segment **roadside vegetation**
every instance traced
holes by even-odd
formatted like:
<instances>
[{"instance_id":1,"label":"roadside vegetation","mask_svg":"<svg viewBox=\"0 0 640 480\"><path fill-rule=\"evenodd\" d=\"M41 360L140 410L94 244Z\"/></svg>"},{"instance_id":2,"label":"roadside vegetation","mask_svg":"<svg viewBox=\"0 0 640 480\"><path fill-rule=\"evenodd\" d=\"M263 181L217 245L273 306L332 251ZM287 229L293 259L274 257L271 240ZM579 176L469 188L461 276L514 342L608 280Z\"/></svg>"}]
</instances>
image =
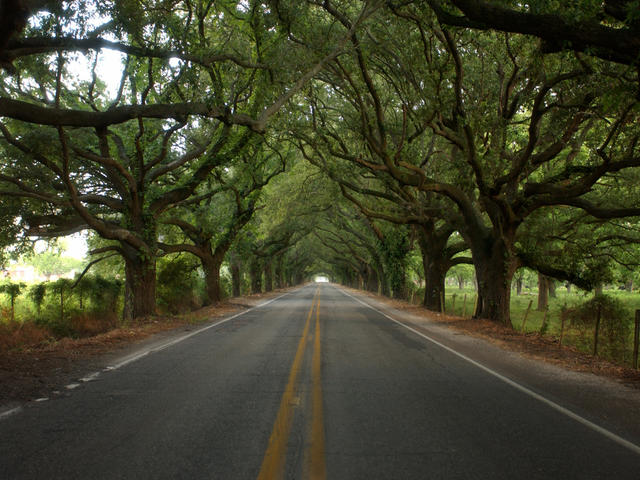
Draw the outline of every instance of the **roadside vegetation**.
<instances>
[{"instance_id":1,"label":"roadside vegetation","mask_svg":"<svg viewBox=\"0 0 640 480\"><path fill-rule=\"evenodd\" d=\"M592 293L574 289L568 293L563 286L549 302L546 310L540 310L536 308L538 288L527 289L519 295L514 293L511 299L512 324L515 331L527 335L545 336L558 345L572 346L587 354L593 354L596 327L599 303L607 306L601 309L601 325L598 333L599 341L598 356L623 366L632 367L633 361L635 311L640 309L640 295L636 292L627 292L615 288L605 289L601 296L595 298ZM466 287L462 289L452 288L446 296L446 315L470 318L470 313L478 293L473 288ZM465 295L467 299L465 309Z\"/></svg>"}]
</instances>

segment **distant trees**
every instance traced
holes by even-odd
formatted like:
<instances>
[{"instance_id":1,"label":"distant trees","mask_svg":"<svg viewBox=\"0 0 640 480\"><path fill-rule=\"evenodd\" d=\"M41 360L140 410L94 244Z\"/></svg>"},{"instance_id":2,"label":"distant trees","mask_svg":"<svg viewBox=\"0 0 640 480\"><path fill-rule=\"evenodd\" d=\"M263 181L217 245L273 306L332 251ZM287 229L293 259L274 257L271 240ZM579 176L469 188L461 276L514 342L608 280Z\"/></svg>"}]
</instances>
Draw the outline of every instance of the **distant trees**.
<instances>
[{"instance_id":1,"label":"distant trees","mask_svg":"<svg viewBox=\"0 0 640 480\"><path fill-rule=\"evenodd\" d=\"M185 201L178 203L161 218L160 223L179 229L181 238L176 243L166 240L159 243L160 248L167 253L180 252L187 252L196 256L201 262L206 284L206 303L218 303L222 298L220 283L220 270L225 256L233 244L237 236L255 213L262 189L274 177L286 169L286 156L271 147L262 140L254 140L253 144L244 148L232 164L216 171L211 175L206 186L201 189L202 194L197 194Z\"/></svg>"},{"instance_id":2,"label":"distant trees","mask_svg":"<svg viewBox=\"0 0 640 480\"><path fill-rule=\"evenodd\" d=\"M60 275L68 273L75 269L79 272L81 269L84 262L75 258L67 256L63 256L58 252L49 248L36 254L31 255L27 259L28 262L35 267L36 271L48 278L54 275Z\"/></svg>"}]
</instances>

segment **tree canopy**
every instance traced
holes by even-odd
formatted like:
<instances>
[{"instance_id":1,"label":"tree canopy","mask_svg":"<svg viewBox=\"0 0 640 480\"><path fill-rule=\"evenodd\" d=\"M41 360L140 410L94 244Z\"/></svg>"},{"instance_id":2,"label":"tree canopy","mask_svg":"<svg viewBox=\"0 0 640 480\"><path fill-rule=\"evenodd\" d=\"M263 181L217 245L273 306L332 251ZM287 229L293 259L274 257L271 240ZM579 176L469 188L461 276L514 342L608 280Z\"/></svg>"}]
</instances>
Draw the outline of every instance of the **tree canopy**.
<instances>
[{"instance_id":1,"label":"tree canopy","mask_svg":"<svg viewBox=\"0 0 640 480\"><path fill-rule=\"evenodd\" d=\"M441 311L447 271L459 264L473 265L479 294L475 315L508 324L511 282L520 266L589 289L638 268L640 197L639 104L640 20L638 0L572 2L568 8L558 2L412 1L243 1L167 0L98 2L79 0L68 2L2 2L0 46L0 216L0 237L5 253L36 238L52 238L80 231L93 231L92 263L117 253L124 263L127 317L139 317L155 312L157 260L180 253L196 257L206 281L208 303L221 300L220 277L228 268L234 294L240 292L242 271L253 291L298 283L318 271L338 281L405 298L413 281L424 286L424 307Z\"/></svg>"}]
</instances>

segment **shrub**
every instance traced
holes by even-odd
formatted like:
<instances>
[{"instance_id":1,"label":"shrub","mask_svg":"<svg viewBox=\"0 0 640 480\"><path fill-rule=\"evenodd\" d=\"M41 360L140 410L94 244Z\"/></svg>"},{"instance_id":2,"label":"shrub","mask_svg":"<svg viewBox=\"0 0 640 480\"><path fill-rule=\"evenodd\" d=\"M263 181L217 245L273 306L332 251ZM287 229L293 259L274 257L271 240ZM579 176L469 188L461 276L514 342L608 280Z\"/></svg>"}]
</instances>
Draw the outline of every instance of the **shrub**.
<instances>
[{"instance_id":1,"label":"shrub","mask_svg":"<svg viewBox=\"0 0 640 480\"><path fill-rule=\"evenodd\" d=\"M584 339L588 337L592 341L599 311L600 316L599 335L599 343L604 348L599 351L615 360L624 361L625 354L631 330L631 313L619 299L606 295L598 295L575 307L563 309L561 314L570 324L574 328L578 329Z\"/></svg>"},{"instance_id":2,"label":"shrub","mask_svg":"<svg viewBox=\"0 0 640 480\"><path fill-rule=\"evenodd\" d=\"M51 332L48 328L29 322L21 323L15 322L10 322L6 323L0 323L0 351L7 351L22 347L34 346L54 339Z\"/></svg>"},{"instance_id":3,"label":"shrub","mask_svg":"<svg viewBox=\"0 0 640 480\"><path fill-rule=\"evenodd\" d=\"M93 287L93 278L87 276L83 276L80 280L76 280L76 282L72 288L73 292L78 300L80 309L83 313L85 309L85 300L89 295L90 292Z\"/></svg>"},{"instance_id":4,"label":"shrub","mask_svg":"<svg viewBox=\"0 0 640 480\"><path fill-rule=\"evenodd\" d=\"M24 283L4 282L6 283L0 284L0 292L5 293L9 296L10 300L10 320L13 322L15 319L15 300L20 294L25 285Z\"/></svg>"},{"instance_id":5,"label":"shrub","mask_svg":"<svg viewBox=\"0 0 640 480\"><path fill-rule=\"evenodd\" d=\"M174 314L191 310L198 306L198 287L199 281L197 277L197 262L185 256L176 256L169 259L166 258L158 263L157 284L157 296L158 306L163 310Z\"/></svg>"},{"instance_id":6,"label":"shrub","mask_svg":"<svg viewBox=\"0 0 640 480\"><path fill-rule=\"evenodd\" d=\"M117 311L119 297L122 291L123 282L118 279L107 279L101 276L96 276L87 278L88 287L87 292L92 304L92 308L95 313L100 313L111 314Z\"/></svg>"},{"instance_id":7,"label":"shrub","mask_svg":"<svg viewBox=\"0 0 640 480\"><path fill-rule=\"evenodd\" d=\"M47 285L45 281L40 283L30 286L28 294L33 303L36 305L38 316L42 315L41 314L42 306L44 302L47 289Z\"/></svg>"},{"instance_id":8,"label":"shrub","mask_svg":"<svg viewBox=\"0 0 640 480\"><path fill-rule=\"evenodd\" d=\"M72 281L66 278L61 278L56 281L49 284L48 288L51 293L57 297L57 302L59 306L59 314L57 317L46 322L47 326L53 331L56 336L66 336L71 334L72 330L65 308L70 292Z\"/></svg>"}]
</instances>

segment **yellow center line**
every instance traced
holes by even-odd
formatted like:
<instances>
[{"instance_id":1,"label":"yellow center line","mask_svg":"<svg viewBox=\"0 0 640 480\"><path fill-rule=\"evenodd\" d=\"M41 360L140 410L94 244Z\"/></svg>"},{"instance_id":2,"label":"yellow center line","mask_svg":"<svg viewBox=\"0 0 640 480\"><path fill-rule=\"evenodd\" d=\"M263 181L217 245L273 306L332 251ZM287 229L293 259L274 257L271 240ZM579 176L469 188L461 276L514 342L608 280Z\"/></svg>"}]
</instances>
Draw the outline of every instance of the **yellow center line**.
<instances>
[{"instance_id":1,"label":"yellow center line","mask_svg":"<svg viewBox=\"0 0 640 480\"><path fill-rule=\"evenodd\" d=\"M295 394L296 386L296 382L303 359L308 337L309 330L315 302L319 291L319 287L315 292L310 311L308 314L302 336L299 342L289 376L287 385L283 394L278 412L258 476L258 480L271 480L281 478L283 473L288 439L291 427L293 414L292 406Z\"/></svg>"},{"instance_id":2,"label":"yellow center line","mask_svg":"<svg viewBox=\"0 0 640 480\"><path fill-rule=\"evenodd\" d=\"M316 307L316 315L314 345L312 361L312 377L313 381L312 396L312 412L310 470L310 478L313 480L324 480L326 476L325 449L325 437L323 419L323 403L321 373L321 343L320 320L320 300L318 296Z\"/></svg>"}]
</instances>

